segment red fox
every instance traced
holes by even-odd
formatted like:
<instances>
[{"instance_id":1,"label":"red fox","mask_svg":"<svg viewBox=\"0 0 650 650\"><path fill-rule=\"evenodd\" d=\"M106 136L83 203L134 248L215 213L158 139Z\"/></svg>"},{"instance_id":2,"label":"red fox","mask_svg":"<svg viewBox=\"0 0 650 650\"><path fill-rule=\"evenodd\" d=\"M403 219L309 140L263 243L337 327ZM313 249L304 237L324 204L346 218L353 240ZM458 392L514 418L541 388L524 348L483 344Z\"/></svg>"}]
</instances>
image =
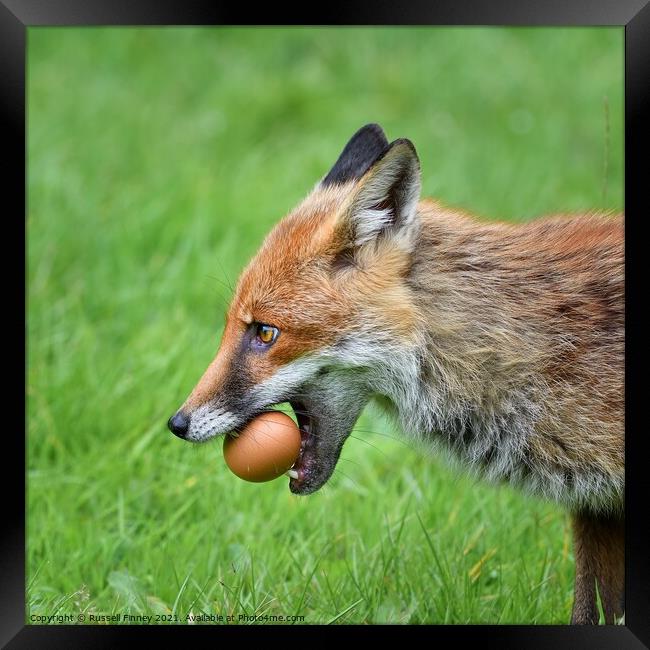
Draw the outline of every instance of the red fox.
<instances>
[{"instance_id":1,"label":"red fox","mask_svg":"<svg viewBox=\"0 0 650 650\"><path fill-rule=\"evenodd\" d=\"M276 225L240 278L229 311L219 351L184 404L168 423L174 434L196 443L243 427L271 405L289 401L301 428L302 448L288 485L292 493L304 495L317 491L331 476L342 448L364 406L374 398L396 418L406 436L445 452L488 480L508 483L565 505L573 514L576 569L572 623L598 623L598 594L608 624L623 614L624 560L624 275L623 216L597 213L545 218L522 224L489 222L420 196L420 163L413 144L407 138L388 142L381 127L370 123L354 134L331 169L300 204Z\"/></svg>"}]
</instances>

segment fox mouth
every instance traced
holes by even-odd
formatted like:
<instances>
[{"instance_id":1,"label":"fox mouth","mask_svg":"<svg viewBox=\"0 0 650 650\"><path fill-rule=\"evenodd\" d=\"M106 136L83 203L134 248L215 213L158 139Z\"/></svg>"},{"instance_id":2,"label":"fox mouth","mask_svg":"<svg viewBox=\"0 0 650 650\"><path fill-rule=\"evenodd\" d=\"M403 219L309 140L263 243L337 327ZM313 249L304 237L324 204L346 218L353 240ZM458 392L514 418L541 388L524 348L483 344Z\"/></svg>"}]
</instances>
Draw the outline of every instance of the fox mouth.
<instances>
[{"instance_id":1,"label":"fox mouth","mask_svg":"<svg viewBox=\"0 0 650 650\"><path fill-rule=\"evenodd\" d=\"M318 444L317 419L307 408L303 402L291 400L290 404L296 417L301 437L301 444L298 458L288 473L290 477L289 488L294 494L308 494L318 489L323 484L317 482L318 466L317 448Z\"/></svg>"},{"instance_id":2,"label":"fox mouth","mask_svg":"<svg viewBox=\"0 0 650 650\"><path fill-rule=\"evenodd\" d=\"M293 409L300 433L301 442L297 459L288 471L290 492L299 495L306 495L317 491L327 482L334 472L344 444L369 397L369 392L360 377L342 373L336 374L332 372L326 375L321 372L320 381L289 390L300 396L295 399L285 393L273 402L260 402L252 408L237 404L238 408L227 408L216 405L200 407L184 418L189 421L189 431L178 432L172 429L175 434L190 442L197 443L204 442L219 435L234 431L241 432L258 416L271 410L277 410L277 406L288 403ZM246 396L246 402L250 403L250 396Z\"/></svg>"},{"instance_id":3,"label":"fox mouth","mask_svg":"<svg viewBox=\"0 0 650 650\"><path fill-rule=\"evenodd\" d=\"M317 491L330 477L338 459L343 440L340 445L332 445L327 427L320 425L321 421L327 422L332 418L322 417L323 405L316 404L308 405L303 401L287 400L294 412L301 438L300 448L298 457L290 469L286 472L290 479L289 484L290 491L299 495L306 495ZM262 414L277 410L277 405L285 402L278 402L255 411L233 428L235 432L241 433L254 419Z\"/></svg>"},{"instance_id":4,"label":"fox mouth","mask_svg":"<svg viewBox=\"0 0 650 650\"><path fill-rule=\"evenodd\" d=\"M336 377L333 372L316 385L303 386L300 393L300 398L288 400L295 414L301 437L301 444L298 458L288 473L290 477L289 488L292 493L299 495L306 495L317 491L329 480L335 469L345 442L349 436L360 413L368 400L368 392L361 380L353 381L346 375Z\"/></svg>"}]
</instances>

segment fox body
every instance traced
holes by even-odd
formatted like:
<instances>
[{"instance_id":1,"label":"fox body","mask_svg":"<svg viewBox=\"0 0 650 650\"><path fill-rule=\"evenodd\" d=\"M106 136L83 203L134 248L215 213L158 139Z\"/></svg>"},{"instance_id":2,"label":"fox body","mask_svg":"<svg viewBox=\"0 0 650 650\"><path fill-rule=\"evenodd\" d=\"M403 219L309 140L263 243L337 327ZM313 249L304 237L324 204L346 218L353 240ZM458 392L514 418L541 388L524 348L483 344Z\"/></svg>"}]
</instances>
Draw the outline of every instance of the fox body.
<instances>
[{"instance_id":1,"label":"fox body","mask_svg":"<svg viewBox=\"0 0 650 650\"><path fill-rule=\"evenodd\" d=\"M300 205L277 224L238 281L218 354L169 425L178 436L197 443L241 427L275 403L290 402L302 428L303 446L288 487L296 494L310 494L330 478L344 443L365 405L373 398L395 416L405 434L421 445L440 450L488 480L513 483L532 493L562 503L574 513L577 571L573 622L585 623L598 621L594 584L598 583L608 623L622 612L623 568L624 410L623 375L624 331L623 216L599 213L545 218L518 225L484 221L430 199L420 200L420 167L412 142L402 139L389 143L380 127L368 124L353 136L330 171Z\"/></svg>"}]
</instances>

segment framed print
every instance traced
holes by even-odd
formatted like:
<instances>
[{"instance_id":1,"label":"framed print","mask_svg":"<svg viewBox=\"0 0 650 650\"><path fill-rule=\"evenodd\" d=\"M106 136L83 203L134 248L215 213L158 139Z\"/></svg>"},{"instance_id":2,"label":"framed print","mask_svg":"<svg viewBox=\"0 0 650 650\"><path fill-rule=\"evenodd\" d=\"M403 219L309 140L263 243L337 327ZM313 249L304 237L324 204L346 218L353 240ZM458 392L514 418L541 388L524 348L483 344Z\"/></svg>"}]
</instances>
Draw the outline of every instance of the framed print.
<instances>
[{"instance_id":1,"label":"framed print","mask_svg":"<svg viewBox=\"0 0 650 650\"><path fill-rule=\"evenodd\" d=\"M419 625L439 639L535 646L643 648L648 646L647 541L642 532L645 480L639 415L640 271L641 178L648 68L649 7L644 1L539 6L535 3L438 3L433 7L324 9L321 16L261 12L253 24L236 6L1 1L0 61L7 140L7 191L26 220L15 236L24 248L25 436L7 439L6 522L2 553L3 597L2 640L8 647L114 645L123 635L232 633L292 625L345 627L346 632L391 625L408 634Z\"/></svg>"}]
</instances>

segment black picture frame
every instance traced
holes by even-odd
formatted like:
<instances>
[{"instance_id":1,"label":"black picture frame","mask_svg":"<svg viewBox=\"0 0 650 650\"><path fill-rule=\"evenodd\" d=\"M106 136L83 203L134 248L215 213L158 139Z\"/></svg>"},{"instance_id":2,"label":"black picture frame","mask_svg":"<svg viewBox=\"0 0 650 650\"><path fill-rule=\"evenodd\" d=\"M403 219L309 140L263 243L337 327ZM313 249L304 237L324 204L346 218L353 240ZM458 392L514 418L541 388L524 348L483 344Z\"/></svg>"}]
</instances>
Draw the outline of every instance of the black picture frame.
<instances>
[{"instance_id":1,"label":"black picture frame","mask_svg":"<svg viewBox=\"0 0 650 650\"><path fill-rule=\"evenodd\" d=\"M281 8L275 4L255 9L254 24L368 25L383 24L577 26L619 26L625 28L625 90L626 406L626 625L589 627L561 626L429 626L425 631L427 643L443 642L492 644L501 648L650 648L650 544L644 530L644 508L647 512L648 474L644 440L648 434L641 426L643 324L640 300L643 238L639 235L648 212L642 209L650 138L644 118L650 101L650 0L439 0L435 2L396 3L379 0L338 6L328 3L312 7L312 14L306 5ZM22 290L12 276L9 260L12 250L26 247L26 212L26 83L26 29L31 26L134 25L240 25L252 23L249 7L191 0L0 0L0 107L3 129L5 204L16 208L3 210L5 227L14 227L16 240L5 238L5 285L15 286L16 309L4 323L7 333L12 325L25 336L25 326L15 314L21 307L26 319L26 278ZM3 526L0 538L0 643L9 648L113 647L127 636L149 641L170 640L170 635L183 634L196 638L207 633L211 645L225 641L239 628L168 626L51 626L25 625L25 438L16 434L9 420L4 422L4 458L9 461L2 472L4 503ZM346 626L345 635L350 641L360 631L367 640L368 627ZM25 391L18 387L15 402L25 407ZM281 631L284 642L299 642L298 636ZM14 402L10 396L5 404L5 416L14 412ZM4 375L13 386L20 371ZM410 635L415 628L400 627L400 635ZM25 387L26 346L21 365ZM271 625L262 630L268 639Z\"/></svg>"}]
</instances>

